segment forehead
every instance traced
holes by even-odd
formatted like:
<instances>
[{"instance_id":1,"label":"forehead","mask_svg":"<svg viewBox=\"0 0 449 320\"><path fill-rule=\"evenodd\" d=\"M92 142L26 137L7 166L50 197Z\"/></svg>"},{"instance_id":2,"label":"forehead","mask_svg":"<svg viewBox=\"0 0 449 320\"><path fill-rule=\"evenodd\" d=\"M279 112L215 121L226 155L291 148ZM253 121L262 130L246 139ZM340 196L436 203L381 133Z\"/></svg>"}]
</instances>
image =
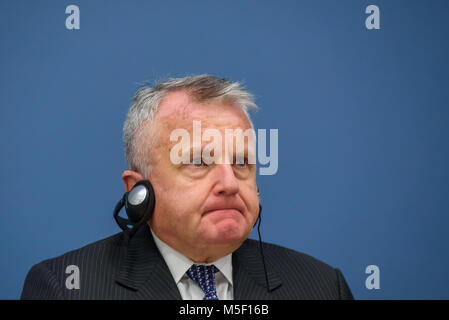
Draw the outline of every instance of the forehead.
<instances>
[{"instance_id":1,"label":"forehead","mask_svg":"<svg viewBox=\"0 0 449 320\"><path fill-rule=\"evenodd\" d=\"M162 99L155 117L158 133L167 130L172 130L176 128L183 128L191 132L193 120L200 120L203 128L215 128L219 129L232 128L243 128L241 129L251 128L251 124L248 118L240 106L229 101L211 100L200 102L194 100L185 92L179 91L169 93Z\"/></svg>"}]
</instances>

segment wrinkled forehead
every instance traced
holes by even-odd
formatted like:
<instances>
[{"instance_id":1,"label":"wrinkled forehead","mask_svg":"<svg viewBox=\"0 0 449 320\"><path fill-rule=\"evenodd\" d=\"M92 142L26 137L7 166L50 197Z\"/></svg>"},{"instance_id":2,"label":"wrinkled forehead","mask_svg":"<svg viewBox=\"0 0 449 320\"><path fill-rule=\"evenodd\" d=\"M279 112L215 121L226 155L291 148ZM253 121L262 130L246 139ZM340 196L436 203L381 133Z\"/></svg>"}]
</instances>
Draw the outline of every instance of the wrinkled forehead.
<instances>
[{"instance_id":1,"label":"wrinkled forehead","mask_svg":"<svg viewBox=\"0 0 449 320\"><path fill-rule=\"evenodd\" d=\"M158 138L165 138L169 139L170 132L176 129L184 129L190 132L193 130L193 121L201 121L201 130L212 129L216 129L223 131L226 129L234 129L239 128L244 130L252 127L251 123L245 113L239 105L230 101L214 99L201 102L196 101L190 97L187 93L181 92L173 92L168 94L162 101L156 114L154 120L157 132L164 136Z\"/></svg>"}]
</instances>

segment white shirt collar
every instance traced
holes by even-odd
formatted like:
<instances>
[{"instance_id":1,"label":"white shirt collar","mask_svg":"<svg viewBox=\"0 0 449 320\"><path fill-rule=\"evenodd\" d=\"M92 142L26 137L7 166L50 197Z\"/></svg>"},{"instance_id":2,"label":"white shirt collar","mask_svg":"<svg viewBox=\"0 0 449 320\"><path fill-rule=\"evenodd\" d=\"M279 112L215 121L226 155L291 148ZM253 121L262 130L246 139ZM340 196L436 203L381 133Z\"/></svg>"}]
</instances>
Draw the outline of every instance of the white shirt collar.
<instances>
[{"instance_id":1,"label":"white shirt collar","mask_svg":"<svg viewBox=\"0 0 449 320\"><path fill-rule=\"evenodd\" d=\"M172 248L157 237L150 228L152 234L155 241L155 243L164 259L177 285L181 281L182 277L186 274L187 270L195 263L177 251ZM233 285L232 276L232 253L219 259L214 262L208 263L203 264L208 265L214 264L219 270L230 284Z\"/></svg>"}]
</instances>

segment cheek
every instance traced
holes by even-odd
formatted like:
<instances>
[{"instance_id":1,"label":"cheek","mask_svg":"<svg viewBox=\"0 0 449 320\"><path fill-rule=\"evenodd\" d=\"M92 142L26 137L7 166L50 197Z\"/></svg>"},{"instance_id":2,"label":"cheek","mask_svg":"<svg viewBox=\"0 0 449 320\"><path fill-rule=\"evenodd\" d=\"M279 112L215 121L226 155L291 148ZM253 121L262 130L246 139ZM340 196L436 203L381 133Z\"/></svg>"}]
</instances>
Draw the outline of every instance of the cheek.
<instances>
[{"instance_id":1,"label":"cheek","mask_svg":"<svg viewBox=\"0 0 449 320\"><path fill-rule=\"evenodd\" d=\"M156 202L155 217L158 224L163 224L165 229L178 230L177 232L183 233L193 228L196 222L198 224L199 210L201 203L196 195L181 191L174 187L164 189L159 188L156 192Z\"/></svg>"},{"instance_id":2,"label":"cheek","mask_svg":"<svg viewBox=\"0 0 449 320\"><path fill-rule=\"evenodd\" d=\"M255 193L253 190L253 188L252 188L242 195L242 199L243 199L247 208L247 218L249 222L253 221L254 222L256 221L258 216L259 211L259 207L260 201L259 203L259 198L256 191Z\"/></svg>"}]
</instances>

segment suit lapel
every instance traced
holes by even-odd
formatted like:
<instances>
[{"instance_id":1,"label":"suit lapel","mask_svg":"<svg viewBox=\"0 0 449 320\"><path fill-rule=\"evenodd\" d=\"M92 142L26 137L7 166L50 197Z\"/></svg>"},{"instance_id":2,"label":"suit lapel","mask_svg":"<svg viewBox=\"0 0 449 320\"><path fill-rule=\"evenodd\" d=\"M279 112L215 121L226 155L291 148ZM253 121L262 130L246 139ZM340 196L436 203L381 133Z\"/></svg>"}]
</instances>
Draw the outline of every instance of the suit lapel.
<instances>
[{"instance_id":1,"label":"suit lapel","mask_svg":"<svg viewBox=\"0 0 449 320\"><path fill-rule=\"evenodd\" d=\"M259 247L251 246L248 239L240 248L233 253L233 271L234 293L234 300L246 300L253 299L257 300L272 299L272 292L276 290L282 283L279 276L272 269L269 259L265 255L265 259L268 276L268 288L265 275L265 271L261 254L260 255Z\"/></svg>"},{"instance_id":2,"label":"suit lapel","mask_svg":"<svg viewBox=\"0 0 449 320\"><path fill-rule=\"evenodd\" d=\"M168 268L155 243L148 226L145 224L137 230L136 234L131 238L128 244L122 247L122 251L120 269L116 281L123 286L134 291L137 299L163 299L172 300L181 298L178 288Z\"/></svg>"},{"instance_id":3,"label":"suit lapel","mask_svg":"<svg viewBox=\"0 0 449 320\"><path fill-rule=\"evenodd\" d=\"M120 269L115 282L135 292L136 299L152 299L181 300L182 298L175 282L168 268L155 243L148 226L144 224L130 240L128 244L122 246ZM268 273L268 289L266 284L265 272L259 248L249 243L250 240L246 240L241 247L234 252L232 256L234 291L234 300L263 299L272 299L272 292L282 285L279 276L272 269L269 259L265 256L265 260Z\"/></svg>"}]
</instances>

